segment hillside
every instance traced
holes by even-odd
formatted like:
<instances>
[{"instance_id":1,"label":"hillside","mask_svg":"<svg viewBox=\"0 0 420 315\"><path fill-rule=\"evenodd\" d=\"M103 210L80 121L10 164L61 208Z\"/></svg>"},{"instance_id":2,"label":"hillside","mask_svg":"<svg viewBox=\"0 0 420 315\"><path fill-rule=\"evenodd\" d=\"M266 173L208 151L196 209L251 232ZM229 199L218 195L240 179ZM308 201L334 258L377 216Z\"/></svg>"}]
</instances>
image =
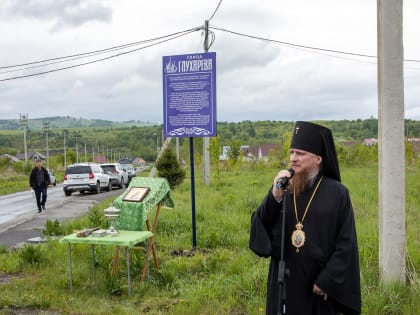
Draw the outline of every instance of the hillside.
<instances>
[{"instance_id":1,"label":"hillside","mask_svg":"<svg viewBox=\"0 0 420 315\"><path fill-rule=\"evenodd\" d=\"M136 126L149 126L154 125L154 123L137 121L134 120L122 122L117 122L105 120L97 119L90 119L78 118L67 116L64 117L60 116L53 117L49 117L29 119L28 124L28 130L43 130L43 122L49 122L49 128L54 129L84 128L120 128ZM22 128L19 119L0 120L0 130L16 130Z\"/></svg>"},{"instance_id":2,"label":"hillside","mask_svg":"<svg viewBox=\"0 0 420 315\"><path fill-rule=\"evenodd\" d=\"M42 121L49 121L48 142L50 153L54 155L63 152L64 145L76 155L81 153L85 154L93 152L97 155L112 152L128 156L142 157L147 161L152 161L156 158L157 150L162 144L162 125L144 123L136 121L123 123L100 120L89 120L80 118L62 117L51 117L42 119L34 119L29 121L29 127L26 138L28 151L46 152L46 137L42 125ZM240 145L246 145L253 147L263 144L282 144L290 135L294 122L274 121L244 121L239 123L229 122L217 122L217 133L219 145L224 146L230 145L234 142ZM336 142L347 145L360 143L369 138L378 138L378 121L374 118L363 120L317 121L317 122L332 129ZM0 154L6 153L13 155L24 151L24 140L22 128L18 125L17 121L0 121L0 126L9 124L9 128L5 130L0 128ZM420 138L420 121L405 120L405 137L410 138ZM179 139L181 157L187 161L189 154L188 137ZM202 138L194 138L194 145L198 155L202 146ZM419 151L416 145L415 152Z\"/></svg>"}]
</instances>

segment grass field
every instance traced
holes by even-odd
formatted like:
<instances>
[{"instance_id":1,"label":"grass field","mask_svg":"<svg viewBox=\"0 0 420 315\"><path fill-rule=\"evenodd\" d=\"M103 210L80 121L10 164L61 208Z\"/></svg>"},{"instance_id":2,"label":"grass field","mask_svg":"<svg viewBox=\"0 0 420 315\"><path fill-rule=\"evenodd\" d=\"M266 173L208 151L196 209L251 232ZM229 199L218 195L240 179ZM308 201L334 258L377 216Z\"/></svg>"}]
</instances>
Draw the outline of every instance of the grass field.
<instances>
[{"instance_id":1,"label":"grass field","mask_svg":"<svg viewBox=\"0 0 420 315\"><path fill-rule=\"evenodd\" d=\"M219 175L213 177L210 187L205 185L196 177L196 208L197 248L192 252L191 207L191 192L188 180L172 192L175 203L175 209L162 209L155 241L160 262L160 270L155 269L151 260L151 274L148 282L140 283L143 258L141 251L132 251L132 294L128 297L124 269L124 257L120 258L120 274L112 279L109 272L114 250L98 246L96 256L96 280L92 278L90 247L86 245L76 245L73 254L73 293L69 293L67 247L54 239L41 246L28 246L14 252L0 247L0 310L37 310L69 314L233 314L264 314L268 260L256 257L248 248L250 215L261 202L268 190L276 169L254 164L246 164L229 171L221 171ZM382 285L379 278L378 259L378 209L377 176L375 168L344 168L342 172L342 181L349 188L355 209L360 255L363 314L375 315L392 314L418 314L420 307L420 278L420 254L419 181L420 170L416 169L407 171L407 286ZM102 214L112 200L107 200L101 205L91 208L88 215L82 219L61 224L65 234L95 224L107 225Z\"/></svg>"}]
</instances>

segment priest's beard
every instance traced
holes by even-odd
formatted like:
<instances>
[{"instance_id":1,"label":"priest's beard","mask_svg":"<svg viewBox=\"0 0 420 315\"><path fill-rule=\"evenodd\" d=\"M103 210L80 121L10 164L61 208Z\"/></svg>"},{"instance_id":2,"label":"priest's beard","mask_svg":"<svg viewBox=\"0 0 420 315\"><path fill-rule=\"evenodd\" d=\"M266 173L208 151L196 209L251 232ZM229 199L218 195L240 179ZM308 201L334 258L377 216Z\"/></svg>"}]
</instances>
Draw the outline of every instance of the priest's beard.
<instances>
[{"instance_id":1,"label":"priest's beard","mask_svg":"<svg viewBox=\"0 0 420 315\"><path fill-rule=\"evenodd\" d=\"M294 192L298 197L302 192L303 192L311 187L314 183L319 171L318 169L313 169L311 170L305 170L299 173L300 174L295 174L290 183L290 191Z\"/></svg>"}]
</instances>

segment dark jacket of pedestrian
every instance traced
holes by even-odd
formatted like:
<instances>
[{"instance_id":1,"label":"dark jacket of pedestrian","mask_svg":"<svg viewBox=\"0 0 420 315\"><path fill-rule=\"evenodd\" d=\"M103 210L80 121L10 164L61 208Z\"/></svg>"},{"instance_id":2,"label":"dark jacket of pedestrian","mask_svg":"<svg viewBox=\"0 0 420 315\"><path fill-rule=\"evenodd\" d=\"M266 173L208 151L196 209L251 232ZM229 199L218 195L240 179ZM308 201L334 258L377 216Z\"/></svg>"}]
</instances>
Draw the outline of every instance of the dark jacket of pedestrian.
<instances>
[{"instance_id":1,"label":"dark jacket of pedestrian","mask_svg":"<svg viewBox=\"0 0 420 315\"><path fill-rule=\"evenodd\" d=\"M40 168L34 167L31 172L30 175L29 184L31 188L35 190L37 188L35 187L46 186L51 185L49 175L47 169L42 166Z\"/></svg>"},{"instance_id":2,"label":"dark jacket of pedestrian","mask_svg":"<svg viewBox=\"0 0 420 315\"><path fill-rule=\"evenodd\" d=\"M47 170L42 165L42 161L38 159L34 168L31 172L29 179L29 184L34 191L38 213L42 214L42 210L46 210L47 192L47 187L51 184L49 174Z\"/></svg>"}]
</instances>

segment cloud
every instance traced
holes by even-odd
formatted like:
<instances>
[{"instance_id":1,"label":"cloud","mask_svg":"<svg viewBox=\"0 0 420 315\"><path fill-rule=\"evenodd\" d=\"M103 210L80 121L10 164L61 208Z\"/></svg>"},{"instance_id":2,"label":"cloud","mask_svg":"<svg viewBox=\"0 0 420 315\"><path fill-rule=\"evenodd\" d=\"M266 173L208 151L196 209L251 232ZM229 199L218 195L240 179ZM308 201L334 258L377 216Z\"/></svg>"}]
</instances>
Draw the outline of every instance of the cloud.
<instances>
[{"instance_id":1,"label":"cloud","mask_svg":"<svg viewBox=\"0 0 420 315\"><path fill-rule=\"evenodd\" d=\"M111 22L112 18L112 9L104 5L100 1L90 0L25 0L15 1L11 0L3 4L8 12L9 16L15 16L23 18L30 18L42 22L46 20L46 19L53 22L52 30L56 31L66 27L74 27L80 26L86 23L95 21L102 22Z\"/></svg>"},{"instance_id":2,"label":"cloud","mask_svg":"<svg viewBox=\"0 0 420 315\"><path fill-rule=\"evenodd\" d=\"M357 0L339 2L331 0L307 1L284 0L281 5L276 1L243 0L239 3L235 1L224 1L210 23L210 29L214 34L211 50L217 54L217 118L221 121L321 119L350 119L376 117L378 108L376 59L358 57L317 50L310 50L253 38L253 35L284 42L357 53L376 55L376 5L375 1ZM220 0L199 1L189 0L169 1L91 0L0 0L0 28L2 32L2 51L0 67L97 50L148 39L203 25L215 10ZM203 52L204 31L200 30L173 40L100 62L49 74L11 81L0 82L0 114L2 118L18 116L20 112L27 113L33 118L53 115L116 120L162 121L162 56ZM420 27L416 14L420 8L419 0L404 0L404 51L408 58L413 59L420 55L420 48L417 36ZM420 94L420 69L415 62L405 62L404 76L406 117L419 120ZM0 72L0 79L15 75L21 72L4 73L10 68L2 68ZM31 69L32 73L47 69L43 67ZM242 36L218 29L240 32ZM70 64L54 64L52 68ZM84 58L73 63L88 61Z\"/></svg>"}]
</instances>

